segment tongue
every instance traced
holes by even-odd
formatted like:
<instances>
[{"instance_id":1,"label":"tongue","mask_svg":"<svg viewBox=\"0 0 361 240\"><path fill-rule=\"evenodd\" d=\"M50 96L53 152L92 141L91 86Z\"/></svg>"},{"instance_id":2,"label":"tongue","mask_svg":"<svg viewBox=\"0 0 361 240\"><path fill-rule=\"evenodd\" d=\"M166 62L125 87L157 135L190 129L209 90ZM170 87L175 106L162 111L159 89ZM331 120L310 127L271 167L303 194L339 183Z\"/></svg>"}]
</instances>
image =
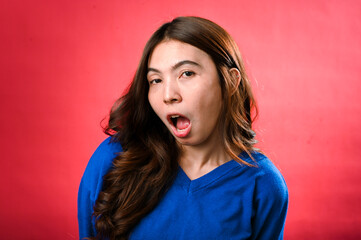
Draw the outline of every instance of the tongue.
<instances>
[{"instance_id":1,"label":"tongue","mask_svg":"<svg viewBox=\"0 0 361 240\"><path fill-rule=\"evenodd\" d=\"M190 123L189 119L188 119L184 117L178 117L177 121L176 128L180 130L186 129L190 124Z\"/></svg>"}]
</instances>

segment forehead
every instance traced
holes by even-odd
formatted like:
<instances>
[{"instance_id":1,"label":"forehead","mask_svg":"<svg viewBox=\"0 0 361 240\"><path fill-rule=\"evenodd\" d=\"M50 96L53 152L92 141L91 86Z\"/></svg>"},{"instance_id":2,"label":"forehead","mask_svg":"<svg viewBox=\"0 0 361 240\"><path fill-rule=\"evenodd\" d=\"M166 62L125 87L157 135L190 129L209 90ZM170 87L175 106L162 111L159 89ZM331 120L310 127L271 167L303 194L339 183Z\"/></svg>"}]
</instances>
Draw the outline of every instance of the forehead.
<instances>
[{"instance_id":1,"label":"forehead","mask_svg":"<svg viewBox=\"0 0 361 240\"><path fill-rule=\"evenodd\" d=\"M150 68L164 68L172 66L181 61L188 60L196 62L201 65L207 64L212 60L208 54L200 49L189 44L185 43L175 40L168 40L160 43L156 46L151 55L149 59L148 66Z\"/></svg>"}]
</instances>

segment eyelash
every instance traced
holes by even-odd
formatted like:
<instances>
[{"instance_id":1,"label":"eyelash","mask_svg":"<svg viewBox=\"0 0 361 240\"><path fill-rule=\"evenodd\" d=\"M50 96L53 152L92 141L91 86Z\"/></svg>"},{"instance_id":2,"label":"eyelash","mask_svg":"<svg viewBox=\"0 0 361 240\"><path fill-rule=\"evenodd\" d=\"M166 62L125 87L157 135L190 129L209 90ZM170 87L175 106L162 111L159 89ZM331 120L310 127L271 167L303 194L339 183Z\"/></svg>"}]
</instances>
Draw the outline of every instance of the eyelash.
<instances>
[{"instance_id":1,"label":"eyelash","mask_svg":"<svg viewBox=\"0 0 361 240\"><path fill-rule=\"evenodd\" d=\"M181 76L183 76L187 78L192 76L196 74L195 73L191 71L185 71L183 72L182 72ZM154 80L150 80L149 83L149 84L153 85L151 84L156 84L161 82L163 80L159 79L152 79Z\"/></svg>"},{"instance_id":2,"label":"eyelash","mask_svg":"<svg viewBox=\"0 0 361 240\"><path fill-rule=\"evenodd\" d=\"M191 71L185 71L180 75L183 76L184 75L186 77L190 77L194 75L195 73ZM192 74L188 76L187 75L187 74Z\"/></svg>"},{"instance_id":3,"label":"eyelash","mask_svg":"<svg viewBox=\"0 0 361 240\"><path fill-rule=\"evenodd\" d=\"M161 82L161 79L154 79L150 81L149 80L149 84L156 84Z\"/></svg>"}]
</instances>

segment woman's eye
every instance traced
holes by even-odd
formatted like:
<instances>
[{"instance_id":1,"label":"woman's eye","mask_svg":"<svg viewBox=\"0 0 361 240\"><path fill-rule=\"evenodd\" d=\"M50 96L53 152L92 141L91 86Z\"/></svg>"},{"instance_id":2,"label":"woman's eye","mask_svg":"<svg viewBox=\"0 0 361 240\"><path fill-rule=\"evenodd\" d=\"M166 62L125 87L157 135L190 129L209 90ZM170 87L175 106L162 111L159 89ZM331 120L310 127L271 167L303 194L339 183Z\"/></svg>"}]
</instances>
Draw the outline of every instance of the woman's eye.
<instances>
[{"instance_id":1,"label":"woman's eye","mask_svg":"<svg viewBox=\"0 0 361 240\"><path fill-rule=\"evenodd\" d=\"M194 75L196 73L189 71L185 71L185 73L184 71L182 75L186 76L184 77L189 77Z\"/></svg>"},{"instance_id":2,"label":"woman's eye","mask_svg":"<svg viewBox=\"0 0 361 240\"><path fill-rule=\"evenodd\" d=\"M161 82L161 79L152 79L154 80L150 80L149 83L152 84L156 84Z\"/></svg>"}]
</instances>

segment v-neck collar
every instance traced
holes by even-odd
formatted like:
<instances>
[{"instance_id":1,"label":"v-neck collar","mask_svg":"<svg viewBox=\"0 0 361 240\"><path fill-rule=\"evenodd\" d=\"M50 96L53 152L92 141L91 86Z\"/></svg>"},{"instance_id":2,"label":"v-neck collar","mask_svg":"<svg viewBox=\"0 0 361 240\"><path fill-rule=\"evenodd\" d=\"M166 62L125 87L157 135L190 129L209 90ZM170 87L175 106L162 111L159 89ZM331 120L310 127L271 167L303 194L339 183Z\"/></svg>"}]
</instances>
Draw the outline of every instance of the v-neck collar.
<instances>
[{"instance_id":1,"label":"v-neck collar","mask_svg":"<svg viewBox=\"0 0 361 240\"><path fill-rule=\"evenodd\" d=\"M231 160L217 167L211 171L196 179L192 180L187 176L183 169L179 166L177 178L176 177L175 183L179 185L188 193L197 191L216 181L220 178L221 178L229 172L234 169L242 166L241 164L234 160Z\"/></svg>"}]
</instances>

